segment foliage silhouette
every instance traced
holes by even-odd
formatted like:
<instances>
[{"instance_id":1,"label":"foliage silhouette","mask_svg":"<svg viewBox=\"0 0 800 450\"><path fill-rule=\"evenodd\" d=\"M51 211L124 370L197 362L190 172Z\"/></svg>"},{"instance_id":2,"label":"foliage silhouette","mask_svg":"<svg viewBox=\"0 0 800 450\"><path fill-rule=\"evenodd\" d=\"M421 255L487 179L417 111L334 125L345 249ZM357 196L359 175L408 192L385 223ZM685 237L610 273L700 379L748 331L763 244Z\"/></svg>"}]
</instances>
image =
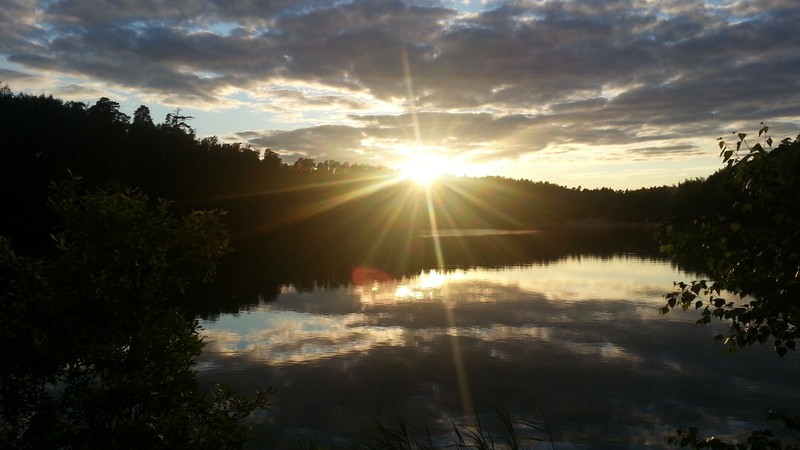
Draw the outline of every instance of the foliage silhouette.
<instances>
[{"instance_id":1,"label":"foliage silhouette","mask_svg":"<svg viewBox=\"0 0 800 450\"><path fill-rule=\"evenodd\" d=\"M0 443L7 448L240 448L248 435L239 422L257 408L267 407L267 391L258 392L252 400L235 395L223 385L210 392L200 389L193 367L203 345L195 322L170 305L173 297L185 291L192 283L208 281L216 271L220 257L228 252L228 237L221 223L221 213L197 211L181 217L171 215L168 201L151 202L143 193L120 189L85 191L79 177L56 184L50 205L63 223L53 236L58 251L50 258L32 258L15 255L5 238L0 239L0 350L5 358L0 373Z\"/></svg>"},{"instance_id":2,"label":"foliage silhouette","mask_svg":"<svg viewBox=\"0 0 800 450\"><path fill-rule=\"evenodd\" d=\"M309 158L301 158L291 164L283 163L279 154L269 149L256 149L240 144L222 143L215 137L197 139L187 116L176 110L156 126L146 105L137 108L131 120L113 100L103 97L93 105L59 100L53 97L15 94L6 88L0 96L0 130L4 144L0 154L0 196L8 211L0 225L0 234L13 236L15 249L24 253L44 251L47 234L55 219L43 206L48 195L44 187L52 180L64 179L69 169L84 176L88 186L101 186L111 181L137 187L152 197L172 198L178 211L223 208L231 212L228 219L235 240L291 234L294 241L308 235L307 229L334 228L337 240L349 235L375 233L370 228L377 218L393 218L393 236L411 227L417 231L429 227L424 193L409 182L399 182L400 174L387 168L327 160L317 163ZM443 227L523 228L574 221L655 223L671 211L674 186L625 191L606 189L570 189L550 183L494 177L476 178L451 177L443 180L434 192L432 205Z\"/></svg>"},{"instance_id":3,"label":"foliage silhouette","mask_svg":"<svg viewBox=\"0 0 800 450\"><path fill-rule=\"evenodd\" d=\"M662 250L680 259L693 259L712 279L675 283L676 290L666 295L667 304L661 309L663 315L675 308L701 310L697 324L708 324L715 318L729 322L728 336L718 335L714 340L723 341L731 353L737 348L770 341L778 355L782 356L796 347L800 314L797 303L800 292L800 139L785 139L773 150L768 127L763 125L757 135L764 143L748 144L746 133L734 133L737 139L734 148L720 137L719 146L725 167L706 180L694 180L679 186L678 199L710 199L709 208L694 208L695 202L686 203L693 214L678 216L666 223L661 231ZM744 443L727 443L715 437L700 437L697 428L681 429L669 442L683 447L721 449L766 449L799 448L797 443L786 442L773 436L770 430L754 431ZM781 421L790 430L800 431L800 418L772 411L769 418Z\"/></svg>"},{"instance_id":4,"label":"foliage silhouette","mask_svg":"<svg viewBox=\"0 0 800 450\"><path fill-rule=\"evenodd\" d=\"M798 320L800 316L797 301L800 291L800 158L800 141L784 140L780 146L769 152L759 144L748 147L745 133L738 133L737 150L731 150L725 142L719 141L727 167L713 175L703 187L723 192L712 199L728 198L731 203L716 205L712 214L701 214L691 221L673 221L663 228L663 250L679 258L689 258L702 262L704 271L712 277L713 281L700 280L689 283L676 283L677 290L667 295L667 303L662 310L663 314L675 307L703 309L698 323L708 323L714 318L730 320L730 332L728 337L719 336L731 349L772 340L776 351L781 356L796 346ZM741 304L720 297L727 294L742 297ZM760 131L768 147L770 142L765 125ZM737 151L743 145L750 151L740 159Z\"/></svg>"}]
</instances>

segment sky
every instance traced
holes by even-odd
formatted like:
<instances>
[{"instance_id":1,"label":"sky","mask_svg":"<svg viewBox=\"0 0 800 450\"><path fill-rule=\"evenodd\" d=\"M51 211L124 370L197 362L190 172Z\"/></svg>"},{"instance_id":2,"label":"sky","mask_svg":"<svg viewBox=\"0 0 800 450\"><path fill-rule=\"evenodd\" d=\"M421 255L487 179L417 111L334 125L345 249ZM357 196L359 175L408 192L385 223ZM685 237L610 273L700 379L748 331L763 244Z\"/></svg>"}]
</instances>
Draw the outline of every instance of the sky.
<instances>
[{"instance_id":1,"label":"sky","mask_svg":"<svg viewBox=\"0 0 800 450\"><path fill-rule=\"evenodd\" d=\"M478 176L492 175L550 182L569 187L628 189L676 184L688 178L706 177L721 167L717 137L735 141L732 131L748 132L754 144L761 121L768 125L774 141L800 134L800 15L797 0L664 0L509 1L467 0L3 0L0 4L0 80L14 91L91 103L104 96L113 99L128 116L141 104L148 106L157 122L178 108L189 116L199 138L213 135L226 142L241 142L259 149L270 148L290 164L299 157L423 170L433 168L457 175Z\"/></svg>"}]
</instances>

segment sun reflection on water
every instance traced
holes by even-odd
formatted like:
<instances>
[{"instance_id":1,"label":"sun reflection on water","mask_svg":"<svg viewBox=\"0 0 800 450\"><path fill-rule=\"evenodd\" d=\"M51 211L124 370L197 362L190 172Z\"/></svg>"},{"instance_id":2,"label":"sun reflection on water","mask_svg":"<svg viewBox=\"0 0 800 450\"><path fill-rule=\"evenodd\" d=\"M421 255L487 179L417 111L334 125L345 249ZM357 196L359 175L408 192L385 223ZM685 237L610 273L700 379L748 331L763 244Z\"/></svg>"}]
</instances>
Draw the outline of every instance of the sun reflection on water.
<instances>
[{"instance_id":1,"label":"sun reflection on water","mask_svg":"<svg viewBox=\"0 0 800 450\"><path fill-rule=\"evenodd\" d=\"M498 269L427 270L413 276L330 289L301 292L290 286L284 287L276 302L264 304L238 316L224 316L214 322L204 323L208 351L221 356L243 356L270 364L287 364L365 352L381 346L412 346L437 336L466 337L488 341L551 341L554 327L577 326L582 323L613 325L621 316L641 319L658 313L652 302L653 295L668 286L654 285L644 278L649 269L651 280L653 270L672 271L668 264L618 258L612 263L584 258L564 260L549 266L509 267ZM599 352L603 355L636 359L634 355L612 342L584 347L577 345L570 351ZM613 307L575 307L588 302L612 302ZM616 279L616 270L630 277ZM595 270L595 265L604 265L604 272ZM456 364L460 358L454 353L453 357ZM560 344L569 346L568 340Z\"/></svg>"},{"instance_id":2,"label":"sun reflection on water","mask_svg":"<svg viewBox=\"0 0 800 450\"><path fill-rule=\"evenodd\" d=\"M671 287L671 280L682 277L669 263L622 255L608 258L568 258L547 264L496 268L429 269L407 277L306 291L286 286L274 301L203 324L207 344L197 368L210 379L225 375L237 381L250 376L254 383L275 383L292 392L285 403L298 403L299 412L325 410L324 418L345 413L355 416L377 403L390 407L420 404L444 417L470 417L472 405L498 399L508 405L543 405L548 412L569 405L572 424L592 430L608 426L606 412L626 409L627 420L638 420L645 392L649 402L668 411L677 404L672 395L660 396L667 386L698 379L717 379L722 368L736 364L710 342L719 329L695 326L682 314L659 316L659 294ZM744 379L725 381L741 386L754 386L753 397L769 392L769 379L758 385ZM693 407L697 392L678 402ZM643 433L652 432L649 422L636 429Z\"/></svg>"},{"instance_id":3,"label":"sun reflection on water","mask_svg":"<svg viewBox=\"0 0 800 450\"><path fill-rule=\"evenodd\" d=\"M418 275L401 279L373 283L368 289L363 286L356 286L354 292L359 295L361 304L365 306L380 304L394 304L418 301L430 301L451 302L451 297L447 291L461 281L468 281L470 278L467 272L462 270L448 271L433 269L428 271L422 271Z\"/></svg>"}]
</instances>

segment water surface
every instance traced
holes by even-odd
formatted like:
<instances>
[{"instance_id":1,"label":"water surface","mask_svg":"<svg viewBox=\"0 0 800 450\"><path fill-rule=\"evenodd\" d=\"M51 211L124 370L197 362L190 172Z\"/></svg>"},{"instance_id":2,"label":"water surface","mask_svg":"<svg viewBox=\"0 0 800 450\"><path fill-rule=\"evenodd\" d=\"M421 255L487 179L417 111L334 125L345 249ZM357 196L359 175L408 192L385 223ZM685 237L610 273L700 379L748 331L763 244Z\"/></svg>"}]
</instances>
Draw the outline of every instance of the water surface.
<instances>
[{"instance_id":1,"label":"water surface","mask_svg":"<svg viewBox=\"0 0 800 450\"><path fill-rule=\"evenodd\" d=\"M252 418L258 437L253 447L288 448L302 439L320 444L344 444L365 439L375 429L374 418L399 415L421 426L423 422L446 438L453 423L465 423L475 416L488 417L496 406L515 419L547 419L556 448L667 448L666 439L677 428L695 424L723 437L761 426L766 409L792 409L798 367L793 354L781 361L769 348L749 348L730 356L710 338L726 330L724 324L694 325L698 313L677 311L660 317L661 295L672 287L672 281L692 279L666 261L626 253L604 257L574 255L546 263L424 271L397 279L370 268L357 284L301 290L285 285L274 301L262 302L238 314L225 314L203 324L208 344L200 361L202 381L225 381L241 392L271 386L277 389L271 409Z\"/></svg>"}]
</instances>

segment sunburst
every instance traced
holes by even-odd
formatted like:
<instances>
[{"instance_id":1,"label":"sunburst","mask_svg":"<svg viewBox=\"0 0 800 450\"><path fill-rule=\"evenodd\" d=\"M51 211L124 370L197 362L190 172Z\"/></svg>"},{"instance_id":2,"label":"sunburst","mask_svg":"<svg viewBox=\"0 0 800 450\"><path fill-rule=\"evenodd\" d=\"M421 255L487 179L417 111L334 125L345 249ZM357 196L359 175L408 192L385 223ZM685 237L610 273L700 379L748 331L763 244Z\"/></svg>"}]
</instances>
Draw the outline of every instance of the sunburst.
<instances>
[{"instance_id":1,"label":"sunburst","mask_svg":"<svg viewBox=\"0 0 800 450\"><path fill-rule=\"evenodd\" d=\"M431 158L420 158L407 162L401 169L404 178L409 180L421 186L428 187L435 183L444 173L444 165L441 161L437 161Z\"/></svg>"}]
</instances>

